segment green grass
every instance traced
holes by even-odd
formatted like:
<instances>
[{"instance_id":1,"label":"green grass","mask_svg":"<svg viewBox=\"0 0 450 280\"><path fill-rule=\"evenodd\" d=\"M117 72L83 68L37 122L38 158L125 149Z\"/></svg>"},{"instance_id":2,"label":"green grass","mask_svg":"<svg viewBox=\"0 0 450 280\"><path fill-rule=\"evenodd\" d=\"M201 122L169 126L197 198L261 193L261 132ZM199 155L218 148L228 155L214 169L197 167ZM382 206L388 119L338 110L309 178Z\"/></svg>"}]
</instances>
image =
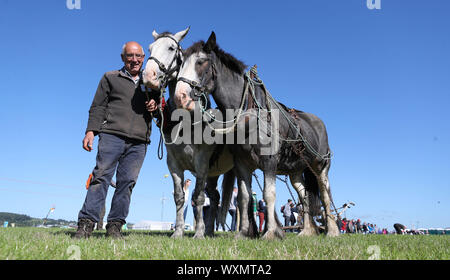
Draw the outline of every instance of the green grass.
<instances>
[{"instance_id":1,"label":"green grass","mask_svg":"<svg viewBox=\"0 0 450 280\"><path fill-rule=\"evenodd\" d=\"M312 237L300 237L293 233L289 233L284 240L269 241L248 239L240 240L234 239L232 233L218 233L216 237L202 240L193 240L191 231L182 239L173 239L169 238L171 232L125 231L125 238L121 240L113 240L105 237L105 231L95 232L93 237L87 240L75 240L71 238L75 231L64 229L18 228L0 228L0 259L18 260L33 259L43 260L54 259L104 259L185 260L189 259L204 260L220 259L235 260L286 260L326 259L361 260L366 260L370 258L385 260L450 260L450 236L436 236L358 235L343 235L336 238L328 238L324 236Z\"/></svg>"}]
</instances>

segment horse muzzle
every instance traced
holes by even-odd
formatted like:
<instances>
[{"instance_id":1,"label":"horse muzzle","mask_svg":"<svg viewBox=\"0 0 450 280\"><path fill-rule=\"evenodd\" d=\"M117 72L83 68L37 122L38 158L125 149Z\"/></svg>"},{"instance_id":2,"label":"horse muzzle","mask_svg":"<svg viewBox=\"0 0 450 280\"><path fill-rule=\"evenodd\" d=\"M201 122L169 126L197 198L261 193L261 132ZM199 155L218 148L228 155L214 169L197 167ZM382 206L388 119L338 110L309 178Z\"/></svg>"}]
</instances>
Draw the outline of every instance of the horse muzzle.
<instances>
[{"instance_id":1,"label":"horse muzzle","mask_svg":"<svg viewBox=\"0 0 450 280\"><path fill-rule=\"evenodd\" d=\"M184 109L189 111L193 111L195 108L195 101L190 95L192 90L188 84L184 82L180 81L178 81L176 87L175 96L175 102L178 108Z\"/></svg>"}]
</instances>

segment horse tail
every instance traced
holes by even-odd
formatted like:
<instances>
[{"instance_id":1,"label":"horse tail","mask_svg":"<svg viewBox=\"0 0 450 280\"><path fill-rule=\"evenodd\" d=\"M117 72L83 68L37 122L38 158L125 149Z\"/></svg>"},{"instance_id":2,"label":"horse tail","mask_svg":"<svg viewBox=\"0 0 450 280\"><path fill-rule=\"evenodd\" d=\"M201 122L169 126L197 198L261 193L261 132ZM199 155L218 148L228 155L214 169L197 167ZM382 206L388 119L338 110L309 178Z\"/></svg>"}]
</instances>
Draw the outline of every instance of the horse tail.
<instances>
[{"instance_id":1,"label":"horse tail","mask_svg":"<svg viewBox=\"0 0 450 280\"><path fill-rule=\"evenodd\" d=\"M321 204L319 187L318 182L316 177L310 169L306 169L304 172L304 177L306 186L305 187L306 191L309 195L307 196L309 200L311 215L316 216L321 215Z\"/></svg>"},{"instance_id":2,"label":"horse tail","mask_svg":"<svg viewBox=\"0 0 450 280\"><path fill-rule=\"evenodd\" d=\"M224 174L224 177L222 183L222 194L221 205L218 216L218 221L220 225L222 225L223 229L225 229L224 227L231 200L231 198L236 177L233 169L231 169L231 170Z\"/></svg>"},{"instance_id":3,"label":"horse tail","mask_svg":"<svg viewBox=\"0 0 450 280\"><path fill-rule=\"evenodd\" d=\"M252 195L250 197L248 208L248 219L250 223L248 231L248 236L251 237L257 238L259 237L259 233L258 228L254 214L253 209L254 202L253 201L254 199Z\"/></svg>"}]
</instances>

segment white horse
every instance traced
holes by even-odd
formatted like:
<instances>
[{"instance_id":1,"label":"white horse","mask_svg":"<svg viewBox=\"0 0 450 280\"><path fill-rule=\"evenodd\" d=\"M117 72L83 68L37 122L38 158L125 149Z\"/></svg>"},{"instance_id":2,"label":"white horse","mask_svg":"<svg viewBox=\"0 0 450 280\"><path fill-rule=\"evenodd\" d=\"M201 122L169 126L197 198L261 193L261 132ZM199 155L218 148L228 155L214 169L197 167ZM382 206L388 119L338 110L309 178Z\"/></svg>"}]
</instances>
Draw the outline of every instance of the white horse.
<instances>
[{"instance_id":1,"label":"white horse","mask_svg":"<svg viewBox=\"0 0 450 280\"><path fill-rule=\"evenodd\" d=\"M174 143L178 135L171 134L176 128L170 118L170 113L161 112L162 115L167 117L162 119L161 129L167 151L167 164L174 183L174 198L176 206L176 220L175 231L172 237L176 238L184 236L184 227L185 223L183 215L184 195L183 187L185 170L191 171L196 178L196 183L192 198L197 209L195 232L194 238L203 238L206 230L206 235L212 236L214 231L214 223L218 207L219 195L216 189L218 177L225 173L222 185L223 209L221 215L223 221L227 211L235 179L232 156L225 146L219 147L218 145ZM167 32L159 34L154 30L152 34L155 41L149 45L149 51L151 55L147 61L143 74L143 81L146 86L159 92L168 85L170 97L174 95L177 75L183 60L183 55L180 43L189 31L189 27L175 34ZM203 218L203 211L205 183L211 203L210 209L212 218L206 221L206 227ZM216 152L215 162L212 166L205 158L210 159ZM168 99L167 106L172 106L172 98Z\"/></svg>"}]
</instances>

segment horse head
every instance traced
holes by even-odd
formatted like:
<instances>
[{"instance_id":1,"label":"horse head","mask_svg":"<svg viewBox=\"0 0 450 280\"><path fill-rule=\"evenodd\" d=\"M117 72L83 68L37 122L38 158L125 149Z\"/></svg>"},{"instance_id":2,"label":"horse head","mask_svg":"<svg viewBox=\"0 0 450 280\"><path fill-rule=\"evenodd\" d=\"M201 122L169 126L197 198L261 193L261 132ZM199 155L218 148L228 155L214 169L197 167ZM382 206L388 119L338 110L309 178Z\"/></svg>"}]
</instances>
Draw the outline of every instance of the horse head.
<instances>
[{"instance_id":1,"label":"horse head","mask_svg":"<svg viewBox=\"0 0 450 280\"><path fill-rule=\"evenodd\" d=\"M195 110L195 102L203 99L207 99L207 94L214 90L215 84L215 73L213 56L215 55L214 51L217 47L215 33L212 32L207 42L201 41L195 43L184 53L185 59L180 70L175 91L175 102L177 107L191 111Z\"/></svg>"},{"instance_id":2,"label":"horse head","mask_svg":"<svg viewBox=\"0 0 450 280\"><path fill-rule=\"evenodd\" d=\"M221 105L217 101L223 98L237 100L238 104L241 99L241 93L237 93L234 88L240 88L243 84L246 65L231 55L222 50L216 43L216 36L213 31L205 44L204 40L195 43L184 52L184 61L178 75L175 93L175 102L178 108L186 109L190 111L195 110L197 106L208 102L210 93L213 96L220 109ZM217 100L214 94L218 92L225 94L228 96L221 96ZM235 96L229 96L226 92L233 92Z\"/></svg>"},{"instance_id":3,"label":"horse head","mask_svg":"<svg viewBox=\"0 0 450 280\"><path fill-rule=\"evenodd\" d=\"M158 90L167 86L167 82L176 78L183 59L181 45L180 47L180 42L187 34L190 28L190 27L175 34L165 32L158 34L155 30L151 33L155 41L149 45L150 56L147 61L143 73L143 82L149 88Z\"/></svg>"}]
</instances>

